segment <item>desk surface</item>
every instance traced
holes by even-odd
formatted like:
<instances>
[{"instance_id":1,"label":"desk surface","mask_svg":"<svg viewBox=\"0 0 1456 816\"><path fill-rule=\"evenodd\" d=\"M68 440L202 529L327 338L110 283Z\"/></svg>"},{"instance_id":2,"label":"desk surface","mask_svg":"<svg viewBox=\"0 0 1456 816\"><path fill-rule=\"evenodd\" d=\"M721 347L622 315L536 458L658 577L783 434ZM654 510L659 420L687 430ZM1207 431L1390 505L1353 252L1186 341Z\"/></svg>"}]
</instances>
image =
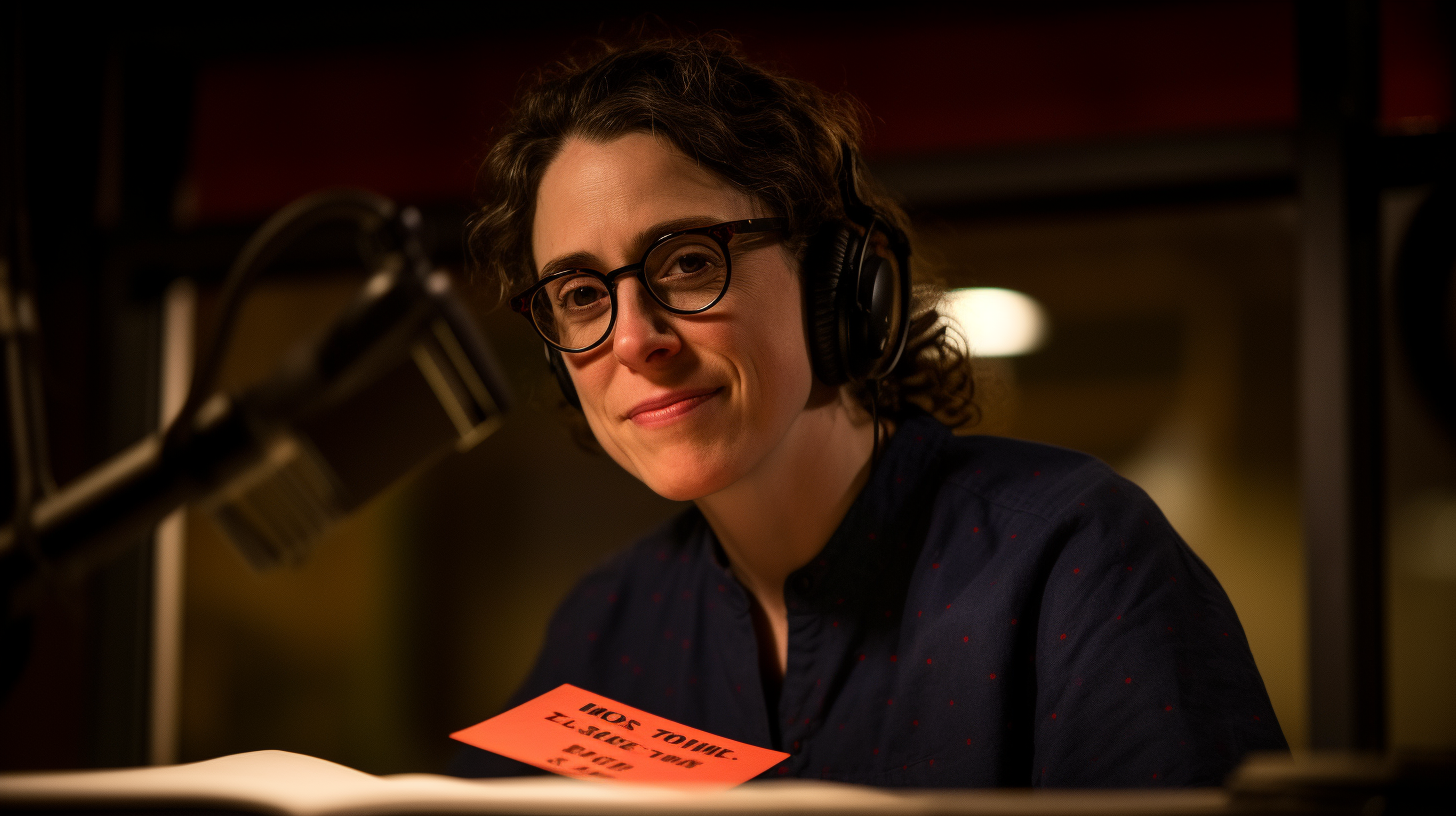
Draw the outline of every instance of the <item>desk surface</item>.
<instances>
[{"instance_id":1,"label":"desk surface","mask_svg":"<svg viewBox=\"0 0 1456 816\"><path fill-rule=\"evenodd\" d=\"M183 765L129 769L0 774L0 809L12 813L217 813L280 816L390 816L394 814L530 814L534 816L619 816L623 814L774 814L984 814L988 816L1101 815L1304 813L1400 812L1411 799L1398 761L1377 757L1258 758L1240 769L1227 789L1159 790L894 790L808 780L758 781L727 790L672 788L583 781L556 776L476 781L422 774L375 777L322 759L280 751L259 751ZM1434 764L1435 775L1417 776L1417 812L1456 812L1449 759Z\"/></svg>"}]
</instances>

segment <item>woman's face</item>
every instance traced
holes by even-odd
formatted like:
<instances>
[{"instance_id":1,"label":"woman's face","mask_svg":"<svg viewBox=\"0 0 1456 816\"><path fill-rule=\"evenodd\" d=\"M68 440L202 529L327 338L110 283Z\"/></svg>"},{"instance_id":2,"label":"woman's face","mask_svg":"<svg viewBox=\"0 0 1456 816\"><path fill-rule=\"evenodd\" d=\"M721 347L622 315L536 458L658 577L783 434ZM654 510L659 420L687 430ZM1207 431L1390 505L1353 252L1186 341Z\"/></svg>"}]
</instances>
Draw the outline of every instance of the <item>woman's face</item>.
<instances>
[{"instance_id":1,"label":"woman's face","mask_svg":"<svg viewBox=\"0 0 1456 816\"><path fill-rule=\"evenodd\" d=\"M658 307L636 278L623 276L617 284L618 314L610 338L589 352L563 354L586 417L599 443L619 464L667 499L690 500L709 496L747 477L782 445L805 410L815 386L808 358L798 266L782 243L769 242L733 254L731 283L721 302L699 315L674 315ZM777 214L762 212L751 198L655 136L636 132L604 143L571 137L545 171L538 193L532 238L537 273L585 267L604 272L638 262L652 240L670 231Z\"/></svg>"}]
</instances>

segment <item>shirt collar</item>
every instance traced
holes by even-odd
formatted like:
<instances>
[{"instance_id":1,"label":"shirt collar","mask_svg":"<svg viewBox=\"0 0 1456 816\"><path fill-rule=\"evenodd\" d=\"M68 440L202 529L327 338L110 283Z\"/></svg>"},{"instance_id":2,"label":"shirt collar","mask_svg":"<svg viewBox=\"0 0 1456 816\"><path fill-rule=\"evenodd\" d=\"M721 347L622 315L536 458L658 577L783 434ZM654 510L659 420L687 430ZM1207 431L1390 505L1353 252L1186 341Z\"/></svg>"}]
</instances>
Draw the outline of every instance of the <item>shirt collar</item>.
<instances>
[{"instance_id":1,"label":"shirt collar","mask_svg":"<svg viewBox=\"0 0 1456 816\"><path fill-rule=\"evenodd\" d=\"M924 411L909 412L889 440L868 481L823 549L806 565L790 575L785 590L813 608L843 608L853 595L872 606L894 602L886 593L903 594L902 575L907 578L924 538L921 528L929 523L929 507L934 495L934 477L944 447L952 435L946 427ZM886 607L893 613L898 606Z\"/></svg>"}]
</instances>

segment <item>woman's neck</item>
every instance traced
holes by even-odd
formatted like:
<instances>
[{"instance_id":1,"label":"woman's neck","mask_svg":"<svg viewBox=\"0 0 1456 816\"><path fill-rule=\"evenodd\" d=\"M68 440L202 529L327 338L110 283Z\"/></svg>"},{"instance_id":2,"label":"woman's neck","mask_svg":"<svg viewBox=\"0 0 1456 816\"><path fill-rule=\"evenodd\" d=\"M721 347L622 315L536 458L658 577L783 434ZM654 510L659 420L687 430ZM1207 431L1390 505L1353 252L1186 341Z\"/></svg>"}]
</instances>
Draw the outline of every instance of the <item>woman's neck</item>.
<instances>
[{"instance_id":1,"label":"woman's neck","mask_svg":"<svg viewBox=\"0 0 1456 816\"><path fill-rule=\"evenodd\" d=\"M722 546L736 576L758 603L757 616L771 635L781 677L787 659L787 619L783 591L787 576L810 561L823 548L869 477L873 444L870 418L837 395L805 410L791 426L783 443L748 475L722 491L696 501Z\"/></svg>"}]
</instances>

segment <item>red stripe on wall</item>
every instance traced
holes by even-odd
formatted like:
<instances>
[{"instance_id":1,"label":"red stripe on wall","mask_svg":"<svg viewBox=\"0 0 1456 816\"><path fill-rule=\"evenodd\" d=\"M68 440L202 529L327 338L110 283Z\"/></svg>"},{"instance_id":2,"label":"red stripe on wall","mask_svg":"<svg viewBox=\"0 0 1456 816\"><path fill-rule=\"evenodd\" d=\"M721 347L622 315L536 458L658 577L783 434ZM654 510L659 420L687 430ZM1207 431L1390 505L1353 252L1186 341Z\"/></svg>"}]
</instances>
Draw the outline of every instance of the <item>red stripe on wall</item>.
<instances>
[{"instance_id":1,"label":"red stripe on wall","mask_svg":"<svg viewBox=\"0 0 1456 816\"><path fill-rule=\"evenodd\" d=\"M1034 16L940 13L827 20L793 17L729 26L750 53L831 91L847 91L863 101L872 119L868 150L875 157L961 152L994 146L1062 142L1160 134L1288 128L1296 118L1293 4L1283 0L1126 6ZM437 47L252 59L209 65L200 76L190 177L199 220L254 219L311 190L338 185L362 186L417 203L468 200L490 126L501 118L526 73L562 54L575 37L568 32L498 35ZM1451 53L1441 34L1434 0L1385 2L1383 121L1398 130L1428 130L1452 121Z\"/></svg>"}]
</instances>

